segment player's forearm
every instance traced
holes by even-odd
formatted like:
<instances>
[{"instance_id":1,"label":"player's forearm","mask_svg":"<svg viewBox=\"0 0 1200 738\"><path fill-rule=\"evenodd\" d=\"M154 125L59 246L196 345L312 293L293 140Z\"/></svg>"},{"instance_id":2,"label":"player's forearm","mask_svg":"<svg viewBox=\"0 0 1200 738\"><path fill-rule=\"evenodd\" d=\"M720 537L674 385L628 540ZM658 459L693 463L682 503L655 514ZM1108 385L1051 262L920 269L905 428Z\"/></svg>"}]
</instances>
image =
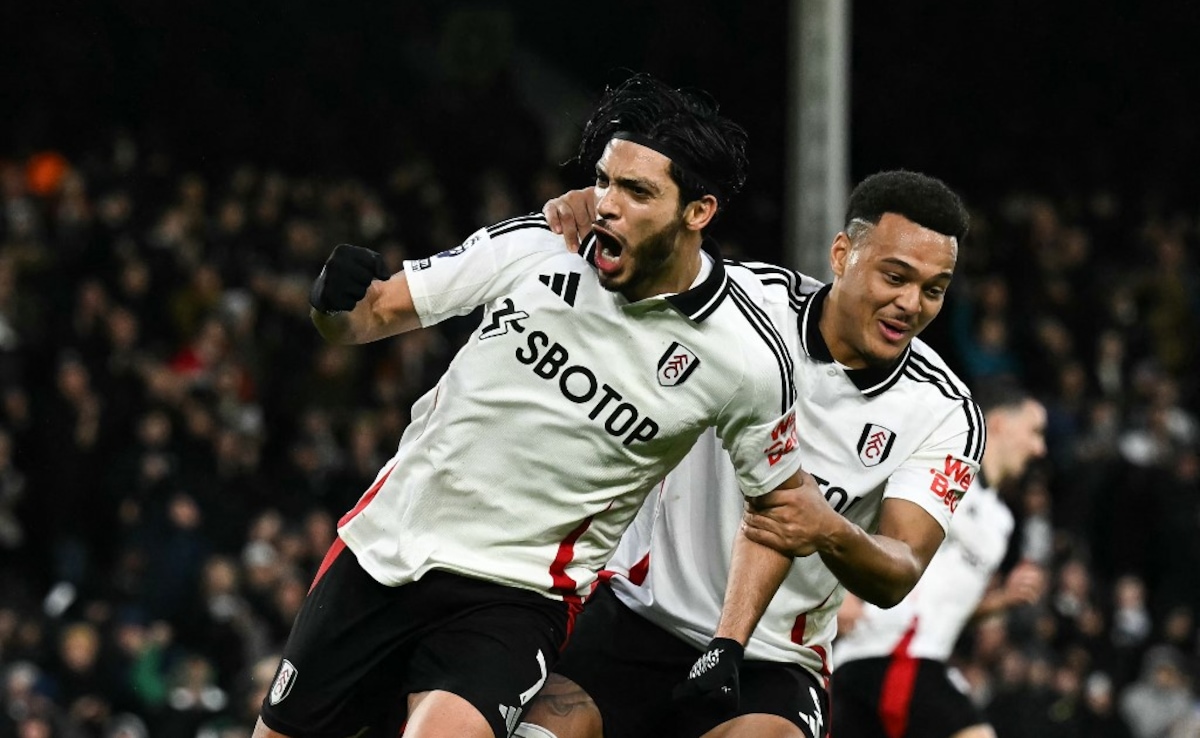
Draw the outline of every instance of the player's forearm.
<instances>
[{"instance_id":1,"label":"player's forearm","mask_svg":"<svg viewBox=\"0 0 1200 738\"><path fill-rule=\"evenodd\" d=\"M899 603L914 587L924 570L924 566L908 545L888 537L870 534L848 521L829 533L819 552L822 560L848 591L879 607L890 608Z\"/></svg>"},{"instance_id":2,"label":"player's forearm","mask_svg":"<svg viewBox=\"0 0 1200 738\"><path fill-rule=\"evenodd\" d=\"M766 546L751 541L740 532L735 539L730 570L721 617L714 637L733 639L745 646L769 603L790 569L792 558Z\"/></svg>"},{"instance_id":3,"label":"player's forearm","mask_svg":"<svg viewBox=\"0 0 1200 738\"><path fill-rule=\"evenodd\" d=\"M405 280L402 276L388 281L376 281L370 286L365 297L356 304L352 310L326 314L313 308L310 312L310 318L320 334L327 342L338 344L362 344L378 340L420 327Z\"/></svg>"}]
</instances>

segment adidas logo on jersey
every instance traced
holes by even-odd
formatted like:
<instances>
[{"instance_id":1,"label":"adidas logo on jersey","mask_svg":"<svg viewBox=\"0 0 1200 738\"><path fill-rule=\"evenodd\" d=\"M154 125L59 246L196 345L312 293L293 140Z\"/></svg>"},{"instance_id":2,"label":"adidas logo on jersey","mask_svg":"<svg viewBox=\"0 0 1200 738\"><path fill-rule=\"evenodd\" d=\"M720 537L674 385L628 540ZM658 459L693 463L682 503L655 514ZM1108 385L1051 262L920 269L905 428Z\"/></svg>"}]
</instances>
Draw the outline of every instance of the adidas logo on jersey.
<instances>
[{"instance_id":1,"label":"adidas logo on jersey","mask_svg":"<svg viewBox=\"0 0 1200 738\"><path fill-rule=\"evenodd\" d=\"M580 273L565 273L544 274L539 275L539 281L549 287L551 291L560 297L570 306L574 307L577 292L580 282Z\"/></svg>"}]
</instances>

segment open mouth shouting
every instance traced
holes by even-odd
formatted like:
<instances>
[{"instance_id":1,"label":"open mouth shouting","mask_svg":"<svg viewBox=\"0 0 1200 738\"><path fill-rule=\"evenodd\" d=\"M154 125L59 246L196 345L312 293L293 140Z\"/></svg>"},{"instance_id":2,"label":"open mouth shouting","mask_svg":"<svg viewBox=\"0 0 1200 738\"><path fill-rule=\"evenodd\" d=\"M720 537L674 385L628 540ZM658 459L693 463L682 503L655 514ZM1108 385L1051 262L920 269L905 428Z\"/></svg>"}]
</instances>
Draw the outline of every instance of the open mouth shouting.
<instances>
[{"instance_id":1,"label":"open mouth shouting","mask_svg":"<svg viewBox=\"0 0 1200 738\"><path fill-rule=\"evenodd\" d=\"M618 236L598 225L593 225L593 230L596 236L595 265L604 274L611 274L619 270L621 266L624 248Z\"/></svg>"}]
</instances>

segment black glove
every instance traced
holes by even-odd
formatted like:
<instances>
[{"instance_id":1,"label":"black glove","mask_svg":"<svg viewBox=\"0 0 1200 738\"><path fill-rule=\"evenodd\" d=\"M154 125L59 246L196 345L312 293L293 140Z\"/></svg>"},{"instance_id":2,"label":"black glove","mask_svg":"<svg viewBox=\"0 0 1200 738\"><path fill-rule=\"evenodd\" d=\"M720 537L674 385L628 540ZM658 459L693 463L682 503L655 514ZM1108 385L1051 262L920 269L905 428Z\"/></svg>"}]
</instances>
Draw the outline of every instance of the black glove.
<instances>
[{"instance_id":1,"label":"black glove","mask_svg":"<svg viewBox=\"0 0 1200 738\"><path fill-rule=\"evenodd\" d=\"M735 714L739 708L740 694L739 670L744 654L744 647L732 639L716 638L710 642L705 651L692 666L686 680L674 688L673 697L677 702L690 704L701 703L706 709L716 709L724 713Z\"/></svg>"},{"instance_id":2,"label":"black glove","mask_svg":"<svg viewBox=\"0 0 1200 738\"><path fill-rule=\"evenodd\" d=\"M351 310L365 295L370 284L374 279L387 280L391 275L384 262L382 255L372 250L347 244L339 244L327 259L321 272L310 289L310 304L320 312L329 313Z\"/></svg>"}]
</instances>

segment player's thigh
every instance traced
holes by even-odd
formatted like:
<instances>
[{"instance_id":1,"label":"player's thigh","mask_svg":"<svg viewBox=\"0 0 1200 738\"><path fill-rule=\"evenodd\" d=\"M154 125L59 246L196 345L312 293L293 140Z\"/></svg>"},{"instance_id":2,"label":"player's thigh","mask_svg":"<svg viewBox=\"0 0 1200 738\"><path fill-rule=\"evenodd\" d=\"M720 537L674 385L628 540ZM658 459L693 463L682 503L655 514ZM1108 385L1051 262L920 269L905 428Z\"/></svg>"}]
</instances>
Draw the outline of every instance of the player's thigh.
<instances>
[{"instance_id":1,"label":"player's thigh","mask_svg":"<svg viewBox=\"0 0 1200 738\"><path fill-rule=\"evenodd\" d=\"M556 669L558 673L580 687L592 700L601 718L604 738L660 738L670 733L677 719L671 696L672 689L682 681L701 651L635 613L622 603L607 585L600 585L587 602Z\"/></svg>"},{"instance_id":2,"label":"player's thigh","mask_svg":"<svg viewBox=\"0 0 1200 738\"><path fill-rule=\"evenodd\" d=\"M439 690L409 695L407 699L408 719L403 731L404 738L492 738L494 734L493 728L475 706L460 696Z\"/></svg>"},{"instance_id":3,"label":"player's thigh","mask_svg":"<svg viewBox=\"0 0 1200 738\"><path fill-rule=\"evenodd\" d=\"M413 694L445 692L466 700L491 726L496 736L507 736L519 722L524 708L542 688L555 664L566 630L566 610L562 603L548 600L535 594L516 591L506 601L478 607L429 633L413 648L402 687L402 694ZM439 697L432 703L440 709L456 709L462 705ZM428 711L427 701L421 704Z\"/></svg>"},{"instance_id":4,"label":"player's thigh","mask_svg":"<svg viewBox=\"0 0 1200 738\"><path fill-rule=\"evenodd\" d=\"M550 676L540 692L527 707L522 721L548 731L556 738L605 738L600 710L594 701L582 687L564 676L555 673Z\"/></svg>"},{"instance_id":5,"label":"player's thigh","mask_svg":"<svg viewBox=\"0 0 1200 738\"><path fill-rule=\"evenodd\" d=\"M725 738L759 736L770 738L823 738L828 731L829 702L823 681L798 665L778 662L747 661L743 664L740 675L741 688L740 713L737 717L714 724L710 718L696 715L683 716L681 727L683 737Z\"/></svg>"},{"instance_id":6,"label":"player's thigh","mask_svg":"<svg viewBox=\"0 0 1200 738\"><path fill-rule=\"evenodd\" d=\"M775 715L752 714L739 716L720 725L705 733L702 738L812 738L790 721Z\"/></svg>"}]
</instances>

